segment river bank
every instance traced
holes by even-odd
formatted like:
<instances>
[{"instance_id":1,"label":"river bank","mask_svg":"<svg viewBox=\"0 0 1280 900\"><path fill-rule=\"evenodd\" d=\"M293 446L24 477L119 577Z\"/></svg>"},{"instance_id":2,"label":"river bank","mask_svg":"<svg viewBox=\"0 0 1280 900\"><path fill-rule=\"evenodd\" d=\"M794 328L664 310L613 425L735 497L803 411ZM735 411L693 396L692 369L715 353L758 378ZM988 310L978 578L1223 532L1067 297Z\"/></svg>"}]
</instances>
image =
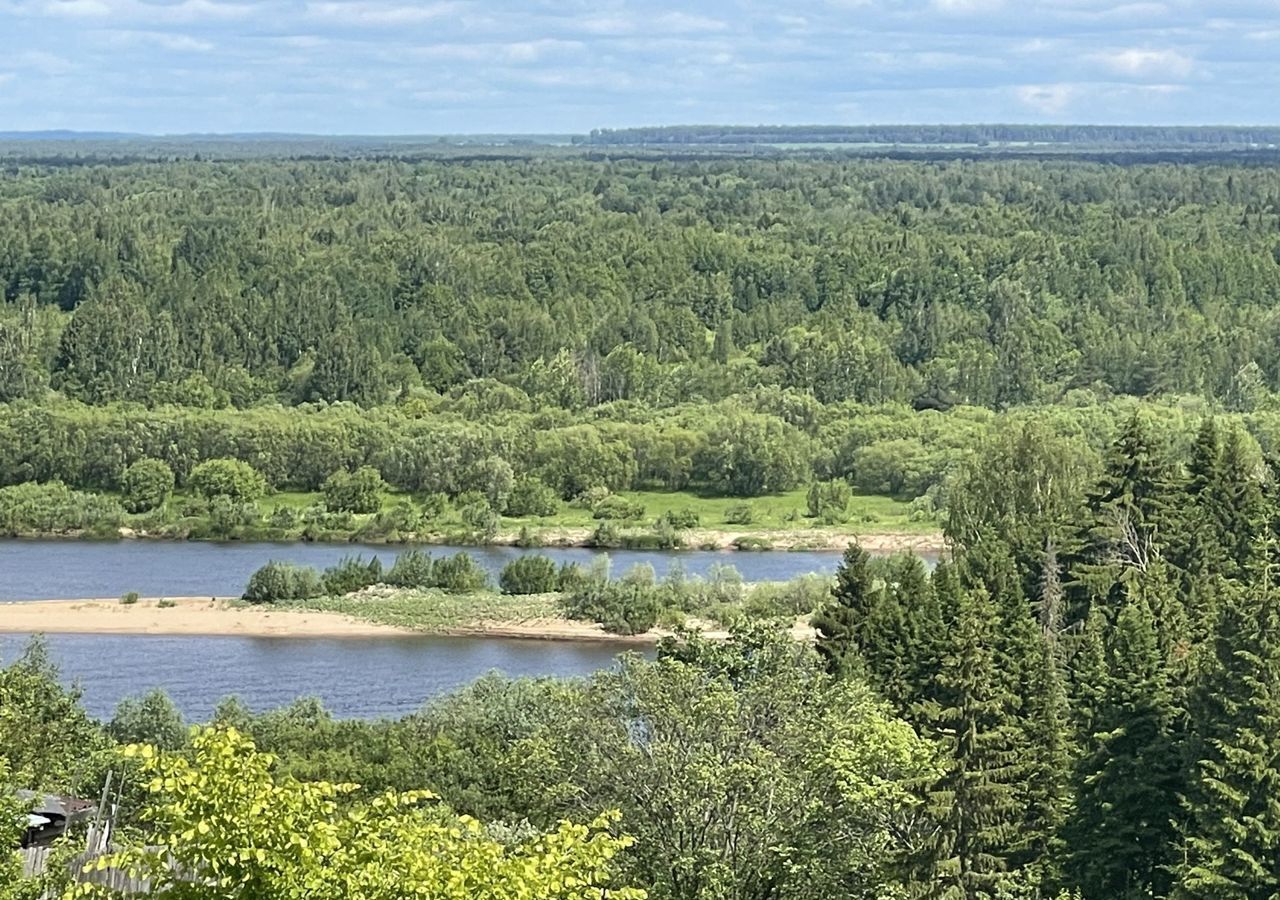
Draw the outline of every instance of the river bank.
<instances>
[{"instance_id":1,"label":"river bank","mask_svg":"<svg viewBox=\"0 0 1280 900\"><path fill-rule=\"evenodd\" d=\"M692 529L682 532L680 547L651 547L641 540L632 545L628 538L636 537L625 532L619 545L603 545L597 542L595 529L580 527L555 527L501 531L490 537L454 532L397 533L391 536L358 532L338 532L307 537L292 531L258 528L231 536L198 535L165 529L156 531L123 526L108 533L79 531L55 532L21 532L2 539L26 541L79 541L130 540L164 542L235 543L272 542L335 545L351 544L374 545L390 548L414 545L485 548L504 547L610 550L624 549L649 550L759 552L831 551L842 552L855 542L871 553L879 555L907 552L936 555L946 552L945 536L940 532L901 532L885 531L854 533L825 529L774 529L762 530Z\"/></svg>"},{"instance_id":2,"label":"river bank","mask_svg":"<svg viewBox=\"0 0 1280 900\"><path fill-rule=\"evenodd\" d=\"M128 605L117 599L89 599L11 602L0 608L0 633L288 638L376 638L430 635L444 637L484 637L566 641L587 641L647 645L655 643L666 633L658 631L627 637L608 634L598 626L546 615L524 620L481 618L414 627L381 622L336 612L294 607L249 606L234 600L214 598L142 598Z\"/></svg>"}]
</instances>

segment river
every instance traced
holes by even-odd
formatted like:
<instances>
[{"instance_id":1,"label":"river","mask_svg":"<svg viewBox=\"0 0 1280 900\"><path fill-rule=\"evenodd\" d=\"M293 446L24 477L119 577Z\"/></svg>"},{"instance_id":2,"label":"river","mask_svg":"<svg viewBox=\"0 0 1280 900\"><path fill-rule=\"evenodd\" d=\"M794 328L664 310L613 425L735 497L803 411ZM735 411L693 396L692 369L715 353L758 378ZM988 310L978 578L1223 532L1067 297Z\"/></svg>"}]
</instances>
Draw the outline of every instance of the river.
<instances>
[{"instance_id":1,"label":"river","mask_svg":"<svg viewBox=\"0 0 1280 900\"><path fill-rule=\"evenodd\" d=\"M118 597L131 591L150 597L240 596L252 572L271 560L282 560L323 569L350 555L378 556L387 567L405 546L301 543L225 543L146 540L108 541L0 540L0 601ZM689 575L704 575L715 566L734 566L747 581L782 581L810 573L833 574L842 556L837 551L771 552L699 551L607 551L579 548L453 547L429 546L420 548L441 557L464 550L495 576L509 560L529 553L547 555L557 563L574 562L586 565L607 554L614 576L637 564L651 564L660 578L678 563ZM925 556L930 565L937 558Z\"/></svg>"},{"instance_id":2,"label":"river","mask_svg":"<svg viewBox=\"0 0 1280 900\"><path fill-rule=\"evenodd\" d=\"M234 694L256 712L284 706L300 697L317 696L333 714L345 718L399 717L418 709L425 701L457 688L495 669L511 676L580 676L610 667L623 646L608 643L472 638L412 637L332 640L321 639L105 635L51 635L45 640L66 684L79 683L85 708L95 717L108 720L120 699L159 687L167 692L190 722L207 722L219 701ZM30 635L0 635L0 664L10 664L21 652Z\"/></svg>"},{"instance_id":3,"label":"river","mask_svg":"<svg viewBox=\"0 0 1280 900\"><path fill-rule=\"evenodd\" d=\"M158 687L165 689L190 721L206 721L219 701L234 694L256 711L280 707L302 696L316 696L338 717L399 716L494 669L510 675L578 676L611 666L621 645L486 638L409 637L337 640L67 634L48 637L51 654L67 683L79 683L89 713L107 719L121 699ZM346 544L0 540L0 601L118 597L130 591L157 597L238 596L254 570L274 558L324 569L349 555L379 556L388 566L404 546ZM706 575L714 566L734 566L747 581L779 581L805 574L834 572L842 556L837 552L602 551L578 548L464 548L434 546L421 548L438 556L466 550L495 576L508 561L528 553L542 553L557 561L587 565L607 554L615 576L635 564L649 564L662 577L678 564L689 575ZM0 665L13 661L29 636L0 634Z\"/></svg>"}]
</instances>

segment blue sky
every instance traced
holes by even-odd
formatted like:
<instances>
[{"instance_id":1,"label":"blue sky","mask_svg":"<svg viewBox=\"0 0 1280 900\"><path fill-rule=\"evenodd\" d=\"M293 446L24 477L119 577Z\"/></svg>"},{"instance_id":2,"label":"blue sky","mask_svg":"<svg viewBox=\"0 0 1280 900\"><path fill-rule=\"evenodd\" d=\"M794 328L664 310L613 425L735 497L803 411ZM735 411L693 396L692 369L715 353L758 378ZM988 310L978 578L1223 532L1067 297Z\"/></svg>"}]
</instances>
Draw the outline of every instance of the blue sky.
<instances>
[{"instance_id":1,"label":"blue sky","mask_svg":"<svg viewBox=\"0 0 1280 900\"><path fill-rule=\"evenodd\" d=\"M67 128L171 133L201 131L274 131L344 133L546 132L671 123L1075 122L1280 124L1280 0L802 0L715 0L683 5L653 0L0 0L0 130Z\"/></svg>"}]
</instances>

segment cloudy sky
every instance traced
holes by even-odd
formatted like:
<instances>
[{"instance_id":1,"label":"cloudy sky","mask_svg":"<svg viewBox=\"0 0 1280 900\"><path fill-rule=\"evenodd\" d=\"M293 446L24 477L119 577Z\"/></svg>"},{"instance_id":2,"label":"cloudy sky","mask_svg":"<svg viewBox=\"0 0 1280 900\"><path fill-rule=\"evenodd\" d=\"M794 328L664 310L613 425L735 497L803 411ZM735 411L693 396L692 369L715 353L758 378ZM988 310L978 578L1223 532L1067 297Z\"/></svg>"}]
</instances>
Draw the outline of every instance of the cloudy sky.
<instances>
[{"instance_id":1,"label":"cloudy sky","mask_svg":"<svg viewBox=\"0 0 1280 900\"><path fill-rule=\"evenodd\" d=\"M0 0L0 130L72 128L160 133L255 131L346 133L544 132L670 123L1084 122L1280 124L1280 0L717 0L680 4L662 0Z\"/></svg>"}]
</instances>

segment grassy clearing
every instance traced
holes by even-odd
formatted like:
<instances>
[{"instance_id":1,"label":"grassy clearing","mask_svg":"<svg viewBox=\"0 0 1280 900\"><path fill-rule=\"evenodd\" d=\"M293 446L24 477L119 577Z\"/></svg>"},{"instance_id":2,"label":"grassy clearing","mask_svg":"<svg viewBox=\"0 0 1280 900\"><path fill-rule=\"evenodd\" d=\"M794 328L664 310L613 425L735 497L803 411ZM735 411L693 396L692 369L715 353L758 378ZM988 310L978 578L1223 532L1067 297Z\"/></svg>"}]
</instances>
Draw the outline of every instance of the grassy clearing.
<instances>
[{"instance_id":1,"label":"grassy clearing","mask_svg":"<svg viewBox=\"0 0 1280 900\"><path fill-rule=\"evenodd\" d=\"M343 597L328 597L288 604L287 607L345 614L361 620L383 625L427 631L466 627L482 622L518 623L558 616L555 594L513 596L490 592L450 594L434 590L406 590L383 587L377 587Z\"/></svg>"},{"instance_id":2,"label":"grassy clearing","mask_svg":"<svg viewBox=\"0 0 1280 900\"><path fill-rule=\"evenodd\" d=\"M807 487L788 492L756 498L709 497L690 492L623 492L621 496L641 502L645 509L644 522L650 522L668 511L690 510L698 516L700 528L730 530L743 533L756 531L813 530L847 534L886 532L920 534L931 533L937 530L936 522L910 520L910 503L883 496L854 495L849 520L842 524L827 527L807 517ZM504 519L504 525L518 527L593 528L597 523L590 510L574 508L565 503L557 514L549 517ZM730 523L731 511L749 510L750 523Z\"/></svg>"},{"instance_id":3,"label":"grassy clearing","mask_svg":"<svg viewBox=\"0 0 1280 900\"><path fill-rule=\"evenodd\" d=\"M827 545L834 535L933 535L939 530L936 521L912 520L910 503L882 495L854 495L847 521L829 526L807 516L807 488L755 498L714 497L692 492L630 491L619 495L642 505L644 513L634 520L614 523L630 531L647 531L667 512L691 512L698 518L691 545L719 535L758 536L776 545ZM408 534L431 540L483 542L451 504L413 527L389 526L375 514L348 516L343 524L313 525L322 533L310 539L331 540L397 540ZM306 522L305 511L324 507L321 492L283 491L267 495L256 504L262 519L232 537L287 540L299 538ZM509 536L526 528L536 536L557 543L576 531L578 540L601 524L590 510L563 501L554 515L543 517L502 517L499 531ZM163 513L126 517L125 524L153 533L162 533L163 523L176 523L195 498L185 491L177 491L167 502ZM400 492L385 492L381 509L386 513L407 504L420 514L426 512L424 498ZM292 513L291 524L277 525L272 516L280 509Z\"/></svg>"}]
</instances>

